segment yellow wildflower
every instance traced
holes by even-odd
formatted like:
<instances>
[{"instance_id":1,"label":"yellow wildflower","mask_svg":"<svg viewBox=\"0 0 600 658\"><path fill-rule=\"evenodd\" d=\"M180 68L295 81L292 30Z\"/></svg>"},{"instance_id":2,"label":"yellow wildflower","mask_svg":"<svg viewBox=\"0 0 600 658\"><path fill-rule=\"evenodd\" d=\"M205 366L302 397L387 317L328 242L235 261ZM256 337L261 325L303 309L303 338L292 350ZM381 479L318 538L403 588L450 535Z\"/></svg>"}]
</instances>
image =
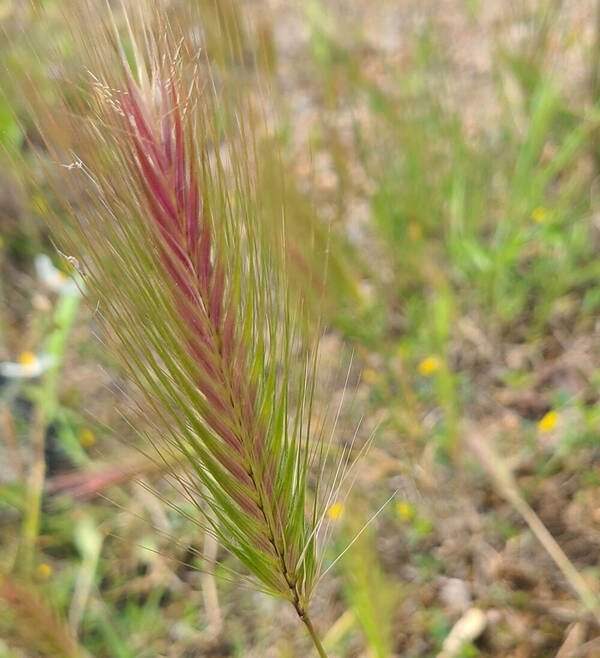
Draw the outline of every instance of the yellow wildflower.
<instances>
[{"instance_id":1,"label":"yellow wildflower","mask_svg":"<svg viewBox=\"0 0 600 658\"><path fill-rule=\"evenodd\" d=\"M411 240L415 241L420 239L423 234L421 226L416 222L410 222L408 225L408 234Z\"/></svg>"},{"instance_id":2,"label":"yellow wildflower","mask_svg":"<svg viewBox=\"0 0 600 658\"><path fill-rule=\"evenodd\" d=\"M334 521L341 518L344 513L344 505L338 502L329 507L327 511L327 516L330 520Z\"/></svg>"},{"instance_id":3,"label":"yellow wildflower","mask_svg":"<svg viewBox=\"0 0 600 658\"><path fill-rule=\"evenodd\" d=\"M535 222L540 223L544 222L548 217L548 211L542 206L538 206L531 212L531 217Z\"/></svg>"},{"instance_id":4,"label":"yellow wildflower","mask_svg":"<svg viewBox=\"0 0 600 658\"><path fill-rule=\"evenodd\" d=\"M556 426L560 418L558 412L554 411L550 411L544 415L544 416L538 423L538 428L540 432L545 433L551 432Z\"/></svg>"},{"instance_id":5,"label":"yellow wildflower","mask_svg":"<svg viewBox=\"0 0 600 658\"><path fill-rule=\"evenodd\" d=\"M88 428L82 428L78 433L77 437L80 444L85 447L90 447L95 444L96 440L94 433Z\"/></svg>"},{"instance_id":6,"label":"yellow wildflower","mask_svg":"<svg viewBox=\"0 0 600 658\"><path fill-rule=\"evenodd\" d=\"M19 362L24 366L30 366L36 363L37 359L36 354L30 351L26 351L21 354L19 358Z\"/></svg>"},{"instance_id":7,"label":"yellow wildflower","mask_svg":"<svg viewBox=\"0 0 600 658\"><path fill-rule=\"evenodd\" d=\"M398 515L403 521L408 522L412 521L415 517L415 510L411 505L404 501L399 501L396 506L396 511Z\"/></svg>"},{"instance_id":8,"label":"yellow wildflower","mask_svg":"<svg viewBox=\"0 0 600 658\"><path fill-rule=\"evenodd\" d=\"M365 383L369 384L373 384L377 379L377 374L375 370L371 368L367 368L362 372L362 377Z\"/></svg>"},{"instance_id":9,"label":"yellow wildflower","mask_svg":"<svg viewBox=\"0 0 600 658\"><path fill-rule=\"evenodd\" d=\"M419 373L424 376L429 376L439 370L441 366L441 360L437 357L431 356L426 358L421 361L418 367Z\"/></svg>"},{"instance_id":10,"label":"yellow wildflower","mask_svg":"<svg viewBox=\"0 0 600 658\"><path fill-rule=\"evenodd\" d=\"M35 576L37 580L42 581L48 580L51 576L53 572L52 568L49 564L45 563L40 563L37 567L35 571Z\"/></svg>"}]
</instances>

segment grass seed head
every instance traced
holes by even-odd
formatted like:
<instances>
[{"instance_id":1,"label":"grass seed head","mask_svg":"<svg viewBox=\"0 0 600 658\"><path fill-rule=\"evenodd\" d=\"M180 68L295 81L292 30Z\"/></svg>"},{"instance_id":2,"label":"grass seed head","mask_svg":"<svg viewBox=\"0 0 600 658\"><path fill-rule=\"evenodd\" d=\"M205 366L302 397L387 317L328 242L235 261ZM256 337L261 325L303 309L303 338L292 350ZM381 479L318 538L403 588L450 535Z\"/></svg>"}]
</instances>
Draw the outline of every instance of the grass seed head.
<instances>
[{"instance_id":1,"label":"grass seed head","mask_svg":"<svg viewBox=\"0 0 600 658\"><path fill-rule=\"evenodd\" d=\"M206 60L193 14L166 16L159 3L125 4L121 13L100 10L87 0L72 6L71 30L85 73L62 94L62 108L49 110L41 98L31 106L54 166L45 163L48 180L63 203L65 213L50 219L57 241L85 276L86 293L107 337L154 412L161 439L153 442L178 486L196 508L196 519L241 561L261 589L291 601L303 618L320 568L319 546L327 509L322 463L328 452L310 441L310 418L315 358L295 320L303 316L289 295L280 257L271 250L259 212L257 145L260 127L249 100ZM308 490L310 468L317 474L316 494ZM99 27L90 32L89 23L95 15Z\"/></svg>"}]
</instances>

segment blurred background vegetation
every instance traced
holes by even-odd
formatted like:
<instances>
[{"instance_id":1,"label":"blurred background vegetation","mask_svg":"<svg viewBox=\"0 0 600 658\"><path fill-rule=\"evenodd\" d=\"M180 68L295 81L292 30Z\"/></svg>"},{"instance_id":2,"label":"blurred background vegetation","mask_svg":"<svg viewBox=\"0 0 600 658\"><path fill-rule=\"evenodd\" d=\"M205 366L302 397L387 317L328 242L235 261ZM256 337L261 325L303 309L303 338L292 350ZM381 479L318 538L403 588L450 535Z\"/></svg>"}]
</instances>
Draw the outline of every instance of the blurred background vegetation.
<instances>
[{"instance_id":1,"label":"blurred background vegetation","mask_svg":"<svg viewBox=\"0 0 600 658\"><path fill-rule=\"evenodd\" d=\"M243 85L259 77L278 152L265 140L261 180L272 211L285 199L296 287L325 327L317 400L341 413L334 434L338 443L374 441L348 497L329 508L334 530L327 561L330 565L389 497L393 497L319 585L312 613L332 657L533 657L600 656L600 324L600 188L600 10L593 0L414 0L394 1L186 0L200 5L208 55ZM36 82L51 103L59 56L62 70L78 69L56 2L0 0L0 503L0 656L192 657L197 656L306 656L310 650L291 610L220 576L230 558L147 488L170 494L158 468L139 454L127 414L137 395L103 346L93 316L70 281L71 263L53 247L43 220L54 198L44 187L39 164L45 153L14 88Z\"/></svg>"}]
</instances>

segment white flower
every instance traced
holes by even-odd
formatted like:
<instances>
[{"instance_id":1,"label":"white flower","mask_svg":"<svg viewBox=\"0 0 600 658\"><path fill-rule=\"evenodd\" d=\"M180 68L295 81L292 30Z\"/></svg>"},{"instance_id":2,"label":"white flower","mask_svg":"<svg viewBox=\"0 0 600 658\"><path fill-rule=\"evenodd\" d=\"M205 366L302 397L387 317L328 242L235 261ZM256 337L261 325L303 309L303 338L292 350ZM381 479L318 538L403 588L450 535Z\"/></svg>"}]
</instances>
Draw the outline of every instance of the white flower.
<instances>
[{"instance_id":1,"label":"white flower","mask_svg":"<svg viewBox=\"0 0 600 658\"><path fill-rule=\"evenodd\" d=\"M37 254L34 259L34 264L37 275L45 287L54 292L61 294L78 294L78 289L74 280L63 272L55 267L49 257L45 254Z\"/></svg>"},{"instance_id":2,"label":"white flower","mask_svg":"<svg viewBox=\"0 0 600 658\"><path fill-rule=\"evenodd\" d=\"M34 378L39 376L49 368L54 363L54 359L51 355L45 354L37 355L31 352L24 352L20 357L18 362L0 362L0 375L9 378Z\"/></svg>"}]
</instances>

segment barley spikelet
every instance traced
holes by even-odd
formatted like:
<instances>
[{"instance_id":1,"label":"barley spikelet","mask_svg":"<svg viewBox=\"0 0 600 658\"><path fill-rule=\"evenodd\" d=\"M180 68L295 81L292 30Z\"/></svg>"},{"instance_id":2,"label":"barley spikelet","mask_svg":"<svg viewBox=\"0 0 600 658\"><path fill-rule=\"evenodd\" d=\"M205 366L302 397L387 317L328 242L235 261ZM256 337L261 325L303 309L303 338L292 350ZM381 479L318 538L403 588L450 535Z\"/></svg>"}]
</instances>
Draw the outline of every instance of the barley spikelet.
<instances>
[{"instance_id":1,"label":"barley spikelet","mask_svg":"<svg viewBox=\"0 0 600 658\"><path fill-rule=\"evenodd\" d=\"M246 566L263 590L290 601L303 621L320 569L318 546L323 524L323 446L308 440L315 357L297 327L304 314L289 301L282 259L269 251L259 213L255 111L229 84L222 72L214 72L204 58L192 17L166 19L158 4L145 2L117 17L99 12L89 1L72 4L70 18L87 71L76 91L65 98L62 111L49 116L42 103L30 102L54 166L47 169L48 179L63 202L65 214L50 221L63 253L69 254L82 272L90 305L102 323L107 341L115 347L159 420L163 441L157 444L159 451L168 451L173 478L196 507L199 524L208 528ZM82 26L92 21L103 27L90 38ZM311 466L316 474L316 488L309 496L308 481Z\"/></svg>"}]
</instances>

